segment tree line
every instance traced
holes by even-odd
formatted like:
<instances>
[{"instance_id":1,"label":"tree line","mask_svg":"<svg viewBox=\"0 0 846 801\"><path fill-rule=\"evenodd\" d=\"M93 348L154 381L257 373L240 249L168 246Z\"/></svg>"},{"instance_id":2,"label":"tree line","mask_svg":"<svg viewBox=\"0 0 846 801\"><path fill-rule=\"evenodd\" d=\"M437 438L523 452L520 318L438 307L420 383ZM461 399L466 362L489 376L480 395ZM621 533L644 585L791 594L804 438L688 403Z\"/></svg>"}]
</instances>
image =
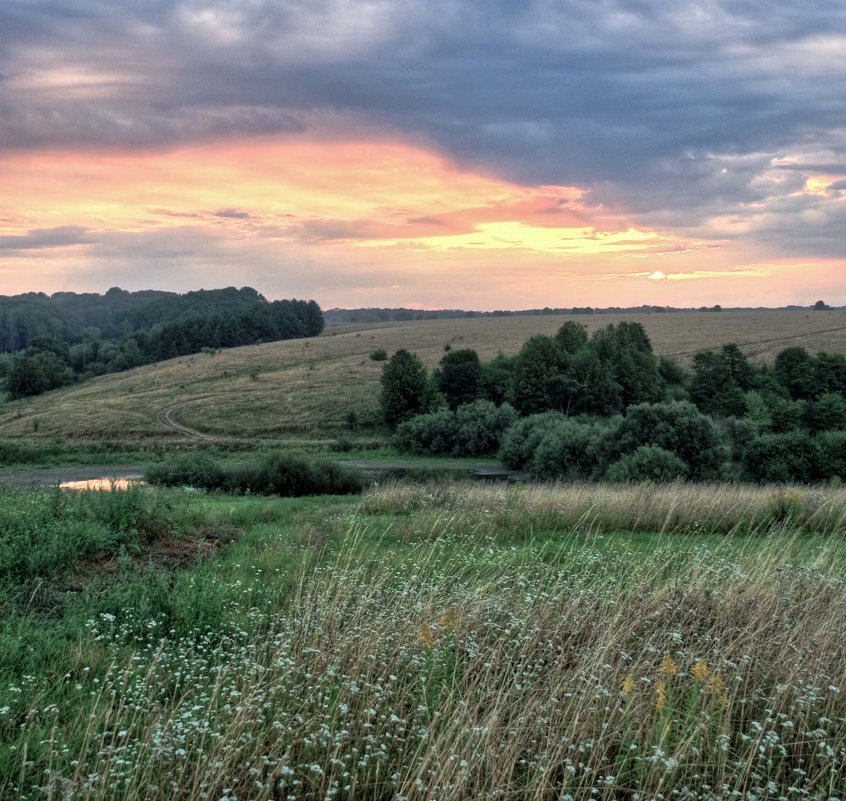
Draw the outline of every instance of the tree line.
<instances>
[{"instance_id":1,"label":"tree line","mask_svg":"<svg viewBox=\"0 0 846 801\"><path fill-rule=\"evenodd\" d=\"M671 359L656 356L643 326L633 321L606 326L589 335L586 327L568 320L554 336L531 336L516 355L482 362L473 349L447 350L431 375L413 353L398 350L382 368L380 404L383 420L392 428L398 448L413 453L479 455L498 453L509 466L546 478L630 480L687 478L701 480L740 478L758 481L818 481L846 477L846 357L832 353L811 354L797 346L780 351L773 365L752 364L735 343L697 353L688 372Z\"/></svg>"},{"instance_id":2,"label":"tree line","mask_svg":"<svg viewBox=\"0 0 846 801\"><path fill-rule=\"evenodd\" d=\"M77 381L199 351L318 335L325 327L322 312L316 301L284 300L269 302L253 288L230 289L202 290L181 295L155 291L129 292L115 287L104 295L61 293L50 296L39 293L0 298L0 378L4 379L10 400L33 395Z\"/></svg>"}]
</instances>

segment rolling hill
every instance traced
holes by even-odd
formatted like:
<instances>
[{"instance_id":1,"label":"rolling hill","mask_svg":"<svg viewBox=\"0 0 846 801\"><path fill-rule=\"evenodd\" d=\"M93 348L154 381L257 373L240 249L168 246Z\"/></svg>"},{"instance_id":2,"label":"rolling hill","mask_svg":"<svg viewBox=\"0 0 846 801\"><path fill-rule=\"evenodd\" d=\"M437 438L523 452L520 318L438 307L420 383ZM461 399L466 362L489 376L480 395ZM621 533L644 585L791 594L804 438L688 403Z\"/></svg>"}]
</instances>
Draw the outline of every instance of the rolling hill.
<instances>
[{"instance_id":1,"label":"rolling hill","mask_svg":"<svg viewBox=\"0 0 846 801\"><path fill-rule=\"evenodd\" d=\"M602 314L460 319L336 327L317 338L284 341L186 356L99 378L33 398L0 405L0 438L13 439L128 440L188 436L166 425L171 422L212 435L237 437L310 438L331 437L346 429L346 416L352 409L362 422L375 421L382 363L369 359L371 351L405 348L418 354L430 368L436 365L447 346L476 349L482 359L516 352L532 334L553 334L568 318L594 329L631 317ZM645 327L658 354L672 356L685 365L697 351L735 341L753 361L770 362L781 349L798 344L812 352L824 350L846 354L846 311L801 312L751 312L640 314L634 319Z\"/></svg>"}]
</instances>

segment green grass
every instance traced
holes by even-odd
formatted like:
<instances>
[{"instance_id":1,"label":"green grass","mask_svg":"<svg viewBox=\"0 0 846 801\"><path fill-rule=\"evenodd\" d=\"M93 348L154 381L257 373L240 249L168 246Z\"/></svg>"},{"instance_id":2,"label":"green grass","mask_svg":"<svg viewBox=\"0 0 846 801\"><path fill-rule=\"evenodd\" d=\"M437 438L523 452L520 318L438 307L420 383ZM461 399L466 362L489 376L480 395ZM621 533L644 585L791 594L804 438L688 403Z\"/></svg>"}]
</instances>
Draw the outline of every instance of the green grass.
<instances>
[{"instance_id":1,"label":"green grass","mask_svg":"<svg viewBox=\"0 0 846 801\"><path fill-rule=\"evenodd\" d=\"M846 779L846 581L846 496L838 489L782 497L760 488L546 487L387 485L360 497L263 498L162 491L68 495L52 492L0 493L0 533L5 543L50 553L37 573L7 571L0 648L0 798L245 799L547 798L600 799L677 797L686 786L689 798L837 797ZM83 546L63 551L54 540L20 536L79 523ZM174 566L159 557L178 543L197 556ZM671 496L680 498L675 512L663 506Z\"/></svg>"}]
</instances>

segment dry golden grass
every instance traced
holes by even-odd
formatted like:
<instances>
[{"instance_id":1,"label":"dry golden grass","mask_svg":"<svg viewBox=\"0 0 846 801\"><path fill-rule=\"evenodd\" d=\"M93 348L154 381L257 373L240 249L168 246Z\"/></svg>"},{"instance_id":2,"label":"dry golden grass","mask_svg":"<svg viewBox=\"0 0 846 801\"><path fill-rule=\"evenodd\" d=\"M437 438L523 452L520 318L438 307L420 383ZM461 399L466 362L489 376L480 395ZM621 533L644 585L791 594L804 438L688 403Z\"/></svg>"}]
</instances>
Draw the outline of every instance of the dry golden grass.
<instances>
[{"instance_id":1,"label":"dry golden grass","mask_svg":"<svg viewBox=\"0 0 846 801\"><path fill-rule=\"evenodd\" d=\"M732 484L687 484L683 483L614 485L585 483L559 483L522 485L482 484L475 482L439 482L423 488L407 483L387 484L365 494L362 509L371 514L430 516L473 513L479 515L481 529L521 528L526 520L539 528L556 531L576 531L584 533L648 532L666 534L768 534L772 531L790 529L829 535L846 535L846 487L797 488Z\"/></svg>"},{"instance_id":2,"label":"dry golden grass","mask_svg":"<svg viewBox=\"0 0 846 801\"><path fill-rule=\"evenodd\" d=\"M445 346L475 348L484 360L500 351L512 355L533 334L553 334L568 318L594 329L629 318L644 324L658 354L674 356L685 364L696 351L734 341L755 361L771 361L779 350L796 344L814 352L822 350L846 353L846 313L776 312L724 313L515 317L427 321L367 327L338 327L313 340L298 340L225 350L215 355L197 354L101 378L33 399L6 404L0 410L0 431L5 438L23 437L106 440L177 436L157 421L157 412L174 404L188 402L174 413L175 420L211 434L240 437L330 436L344 429L347 412L354 410L364 421L375 417L382 364L368 359L372 350L405 348L418 354L430 368L437 364Z\"/></svg>"}]
</instances>

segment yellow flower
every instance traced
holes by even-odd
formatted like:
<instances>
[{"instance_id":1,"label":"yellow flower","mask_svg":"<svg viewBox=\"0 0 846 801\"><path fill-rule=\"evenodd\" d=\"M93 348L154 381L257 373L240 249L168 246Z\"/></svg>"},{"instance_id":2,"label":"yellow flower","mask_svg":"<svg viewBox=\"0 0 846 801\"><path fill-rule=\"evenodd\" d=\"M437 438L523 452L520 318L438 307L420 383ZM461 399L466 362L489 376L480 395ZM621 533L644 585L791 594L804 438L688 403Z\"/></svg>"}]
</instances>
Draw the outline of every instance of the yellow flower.
<instances>
[{"instance_id":1,"label":"yellow flower","mask_svg":"<svg viewBox=\"0 0 846 801\"><path fill-rule=\"evenodd\" d=\"M709 693L717 697L720 704L723 708L727 708L729 701L728 692L726 688L725 683L721 675L718 672L713 674L708 682L707 689Z\"/></svg>"},{"instance_id":2,"label":"yellow flower","mask_svg":"<svg viewBox=\"0 0 846 801\"><path fill-rule=\"evenodd\" d=\"M424 647L430 649L435 646L437 639L435 630L430 625L423 623L418 628L417 634L418 640Z\"/></svg>"},{"instance_id":3,"label":"yellow flower","mask_svg":"<svg viewBox=\"0 0 846 801\"><path fill-rule=\"evenodd\" d=\"M670 677L675 676L678 672L678 666L671 656L665 654L659 667L659 675L666 677Z\"/></svg>"},{"instance_id":4,"label":"yellow flower","mask_svg":"<svg viewBox=\"0 0 846 801\"><path fill-rule=\"evenodd\" d=\"M656 685L656 698L655 707L657 711L660 711L664 706L666 702L666 683L664 679L660 679Z\"/></svg>"},{"instance_id":5,"label":"yellow flower","mask_svg":"<svg viewBox=\"0 0 846 801\"><path fill-rule=\"evenodd\" d=\"M446 632L454 630L457 624L457 612L453 609L449 609L438 617L436 622L439 628Z\"/></svg>"},{"instance_id":6,"label":"yellow flower","mask_svg":"<svg viewBox=\"0 0 846 801\"><path fill-rule=\"evenodd\" d=\"M699 660L691 667L691 675L700 682L703 682L707 680L710 674L707 664L703 661Z\"/></svg>"},{"instance_id":7,"label":"yellow flower","mask_svg":"<svg viewBox=\"0 0 846 801\"><path fill-rule=\"evenodd\" d=\"M628 673L624 679L621 685L622 692L627 696L631 695L635 687L635 680L632 674Z\"/></svg>"}]
</instances>

